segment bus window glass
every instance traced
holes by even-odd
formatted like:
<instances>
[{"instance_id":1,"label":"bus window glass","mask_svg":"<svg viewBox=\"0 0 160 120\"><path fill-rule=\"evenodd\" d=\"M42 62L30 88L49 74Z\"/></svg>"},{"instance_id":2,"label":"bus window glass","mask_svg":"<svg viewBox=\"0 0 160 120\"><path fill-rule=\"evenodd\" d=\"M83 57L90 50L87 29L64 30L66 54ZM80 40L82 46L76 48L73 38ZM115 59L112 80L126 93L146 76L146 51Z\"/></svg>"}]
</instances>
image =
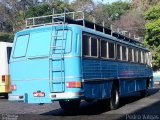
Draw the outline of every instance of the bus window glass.
<instances>
[{"instance_id":1,"label":"bus window glass","mask_svg":"<svg viewBox=\"0 0 160 120\"><path fill-rule=\"evenodd\" d=\"M101 57L107 58L107 42L102 40L101 43Z\"/></svg>"},{"instance_id":2,"label":"bus window glass","mask_svg":"<svg viewBox=\"0 0 160 120\"><path fill-rule=\"evenodd\" d=\"M9 62L11 53L12 47L7 47L7 60L9 64Z\"/></svg>"},{"instance_id":3,"label":"bus window glass","mask_svg":"<svg viewBox=\"0 0 160 120\"><path fill-rule=\"evenodd\" d=\"M129 61L133 61L132 50L130 47L128 50L128 59Z\"/></svg>"},{"instance_id":4,"label":"bus window glass","mask_svg":"<svg viewBox=\"0 0 160 120\"><path fill-rule=\"evenodd\" d=\"M97 56L97 49L98 51L97 46L97 39L95 38L91 38L91 56Z\"/></svg>"},{"instance_id":5,"label":"bus window glass","mask_svg":"<svg viewBox=\"0 0 160 120\"><path fill-rule=\"evenodd\" d=\"M138 62L141 63L141 51L138 51Z\"/></svg>"},{"instance_id":6,"label":"bus window glass","mask_svg":"<svg viewBox=\"0 0 160 120\"><path fill-rule=\"evenodd\" d=\"M89 46L90 41L90 37L86 35L83 35L83 55L90 56L90 44Z\"/></svg>"},{"instance_id":7,"label":"bus window glass","mask_svg":"<svg viewBox=\"0 0 160 120\"><path fill-rule=\"evenodd\" d=\"M121 46L119 45L117 45L117 59L121 60Z\"/></svg>"},{"instance_id":8,"label":"bus window glass","mask_svg":"<svg viewBox=\"0 0 160 120\"><path fill-rule=\"evenodd\" d=\"M14 50L13 57L24 57L26 54L27 47L29 38L29 35L22 35L24 36L19 36L16 41L15 45L14 49L15 48Z\"/></svg>"},{"instance_id":9,"label":"bus window glass","mask_svg":"<svg viewBox=\"0 0 160 120\"><path fill-rule=\"evenodd\" d=\"M126 47L122 46L122 60L127 60L127 51Z\"/></svg>"},{"instance_id":10,"label":"bus window glass","mask_svg":"<svg viewBox=\"0 0 160 120\"><path fill-rule=\"evenodd\" d=\"M109 52L108 57L113 59L114 57L115 59L115 53L114 44L112 43L108 43L108 54Z\"/></svg>"},{"instance_id":11,"label":"bus window glass","mask_svg":"<svg viewBox=\"0 0 160 120\"><path fill-rule=\"evenodd\" d=\"M145 52L142 52L143 61L144 65L146 63Z\"/></svg>"},{"instance_id":12,"label":"bus window glass","mask_svg":"<svg viewBox=\"0 0 160 120\"><path fill-rule=\"evenodd\" d=\"M134 51L134 62L138 62L138 57L137 52L139 51L135 50Z\"/></svg>"},{"instance_id":13,"label":"bus window glass","mask_svg":"<svg viewBox=\"0 0 160 120\"><path fill-rule=\"evenodd\" d=\"M51 37L50 39L51 33L50 31L44 31L42 35L42 32L34 32L30 34L30 38L28 46L27 55L27 56L32 57L43 56L47 56L49 55L50 43ZM59 46L61 45L57 45L55 46Z\"/></svg>"}]
</instances>

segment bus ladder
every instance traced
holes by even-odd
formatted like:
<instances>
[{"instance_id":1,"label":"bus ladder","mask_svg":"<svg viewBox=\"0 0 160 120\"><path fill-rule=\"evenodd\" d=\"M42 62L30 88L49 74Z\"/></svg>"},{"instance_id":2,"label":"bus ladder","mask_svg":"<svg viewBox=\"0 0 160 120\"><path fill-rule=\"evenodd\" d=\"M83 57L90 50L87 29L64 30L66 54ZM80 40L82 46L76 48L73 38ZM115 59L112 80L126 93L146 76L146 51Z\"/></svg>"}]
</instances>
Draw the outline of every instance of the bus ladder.
<instances>
[{"instance_id":1,"label":"bus ladder","mask_svg":"<svg viewBox=\"0 0 160 120\"><path fill-rule=\"evenodd\" d=\"M56 30L56 25L55 28L55 32L54 30L55 34L52 37L52 43L53 43L50 50L52 51L51 54L51 58L52 56L51 61L52 59L51 64L51 70L50 74L51 73L50 77L51 81L51 91L54 92L64 92L64 75L65 77L64 72L65 72L64 69L64 57L65 49L64 44L66 43L64 43L66 38L64 38L64 29L65 25L63 23L62 27L63 25L62 34L60 35L58 35L59 31L58 33L59 30ZM57 85L58 83L61 87L60 86L59 90L55 90L54 87L54 85ZM57 66L58 64L58 68Z\"/></svg>"}]
</instances>

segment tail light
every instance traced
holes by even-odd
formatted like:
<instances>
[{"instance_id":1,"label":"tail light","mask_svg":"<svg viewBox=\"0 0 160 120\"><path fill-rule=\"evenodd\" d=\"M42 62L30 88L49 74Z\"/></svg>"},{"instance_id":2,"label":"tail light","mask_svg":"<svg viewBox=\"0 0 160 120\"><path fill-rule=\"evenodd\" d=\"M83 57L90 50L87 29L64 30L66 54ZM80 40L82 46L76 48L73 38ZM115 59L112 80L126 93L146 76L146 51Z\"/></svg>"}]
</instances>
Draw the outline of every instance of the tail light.
<instances>
[{"instance_id":1,"label":"tail light","mask_svg":"<svg viewBox=\"0 0 160 120\"><path fill-rule=\"evenodd\" d=\"M17 85L11 85L10 87L10 91L15 91L17 89L16 86Z\"/></svg>"},{"instance_id":2,"label":"tail light","mask_svg":"<svg viewBox=\"0 0 160 120\"><path fill-rule=\"evenodd\" d=\"M2 75L2 81L4 84L5 80L5 75Z\"/></svg>"},{"instance_id":3,"label":"tail light","mask_svg":"<svg viewBox=\"0 0 160 120\"><path fill-rule=\"evenodd\" d=\"M81 82L67 82L66 85L67 88L81 88Z\"/></svg>"}]
</instances>

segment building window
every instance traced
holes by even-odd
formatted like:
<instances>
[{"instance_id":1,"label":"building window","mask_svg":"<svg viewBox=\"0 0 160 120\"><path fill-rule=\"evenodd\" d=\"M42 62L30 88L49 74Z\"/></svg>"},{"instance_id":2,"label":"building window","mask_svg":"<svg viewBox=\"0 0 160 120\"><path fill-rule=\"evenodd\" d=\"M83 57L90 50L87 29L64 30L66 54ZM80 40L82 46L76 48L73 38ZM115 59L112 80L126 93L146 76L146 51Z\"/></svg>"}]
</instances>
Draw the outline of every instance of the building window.
<instances>
[{"instance_id":1,"label":"building window","mask_svg":"<svg viewBox=\"0 0 160 120\"><path fill-rule=\"evenodd\" d=\"M83 50L83 55L88 56L90 56L90 37L86 35L83 35L83 47L82 52Z\"/></svg>"},{"instance_id":2,"label":"building window","mask_svg":"<svg viewBox=\"0 0 160 120\"><path fill-rule=\"evenodd\" d=\"M101 41L101 57L107 58L107 42L102 40Z\"/></svg>"},{"instance_id":3,"label":"building window","mask_svg":"<svg viewBox=\"0 0 160 120\"><path fill-rule=\"evenodd\" d=\"M99 41L95 38L91 38L91 56L98 56L97 52L98 54L97 50L98 51L97 47L98 49L97 41Z\"/></svg>"},{"instance_id":4,"label":"building window","mask_svg":"<svg viewBox=\"0 0 160 120\"><path fill-rule=\"evenodd\" d=\"M123 46L122 47L122 60L127 60L127 48Z\"/></svg>"},{"instance_id":5,"label":"building window","mask_svg":"<svg viewBox=\"0 0 160 120\"><path fill-rule=\"evenodd\" d=\"M112 59L115 58L115 51L114 44L112 43L108 43L108 57Z\"/></svg>"},{"instance_id":6,"label":"building window","mask_svg":"<svg viewBox=\"0 0 160 120\"><path fill-rule=\"evenodd\" d=\"M117 59L120 60L121 60L121 46L119 45L117 45Z\"/></svg>"}]
</instances>

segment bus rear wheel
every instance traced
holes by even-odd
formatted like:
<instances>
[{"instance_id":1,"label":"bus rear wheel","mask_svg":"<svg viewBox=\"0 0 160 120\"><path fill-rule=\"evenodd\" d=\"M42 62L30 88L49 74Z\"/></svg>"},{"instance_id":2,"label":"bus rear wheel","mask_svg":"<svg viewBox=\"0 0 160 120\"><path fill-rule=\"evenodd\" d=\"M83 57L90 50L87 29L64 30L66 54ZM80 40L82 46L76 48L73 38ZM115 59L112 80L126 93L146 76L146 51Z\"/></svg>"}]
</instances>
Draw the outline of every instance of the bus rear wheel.
<instances>
[{"instance_id":1,"label":"bus rear wheel","mask_svg":"<svg viewBox=\"0 0 160 120\"><path fill-rule=\"evenodd\" d=\"M118 87L114 85L113 85L111 93L110 104L110 109L113 110L117 109L119 106L120 99Z\"/></svg>"},{"instance_id":2,"label":"bus rear wheel","mask_svg":"<svg viewBox=\"0 0 160 120\"><path fill-rule=\"evenodd\" d=\"M59 101L60 106L63 110L67 111L71 111L78 110L80 105L80 100L78 99L74 100L63 100Z\"/></svg>"}]
</instances>

